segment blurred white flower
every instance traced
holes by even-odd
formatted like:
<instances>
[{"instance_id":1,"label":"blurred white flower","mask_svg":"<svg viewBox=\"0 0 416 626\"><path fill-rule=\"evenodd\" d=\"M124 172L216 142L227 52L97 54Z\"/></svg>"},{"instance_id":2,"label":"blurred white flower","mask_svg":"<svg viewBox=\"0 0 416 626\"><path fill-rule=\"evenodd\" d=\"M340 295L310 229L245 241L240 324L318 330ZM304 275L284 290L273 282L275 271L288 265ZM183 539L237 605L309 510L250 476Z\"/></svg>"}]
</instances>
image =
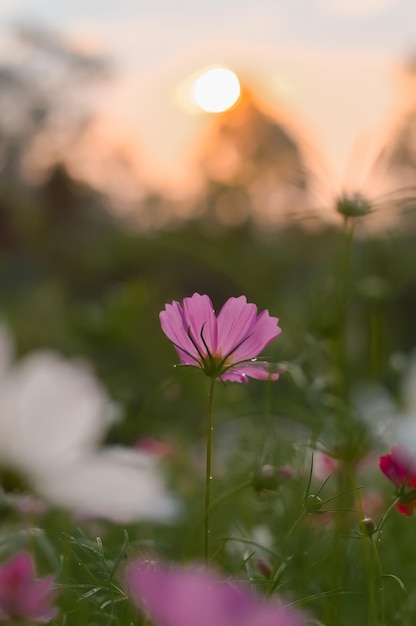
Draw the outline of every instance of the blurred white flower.
<instances>
[{"instance_id":1,"label":"blurred white flower","mask_svg":"<svg viewBox=\"0 0 416 626\"><path fill-rule=\"evenodd\" d=\"M389 447L398 444L405 445L416 453L416 351L408 358L399 388L400 403L396 401L385 387L378 386L368 387L357 391L355 398L356 404L363 418L370 427L374 435Z\"/></svg>"},{"instance_id":2,"label":"blurred white flower","mask_svg":"<svg viewBox=\"0 0 416 626\"><path fill-rule=\"evenodd\" d=\"M391 444L395 428L395 421L398 416L398 406L394 399L386 388L378 384L372 384L359 387L354 391L353 402L358 411L361 418L368 427L370 432L375 439L386 444Z\"/></svg>"},{"instance_id":3,"label":"blurred white flower","mask_svg":"<svg viewBox=\"0 0 416 626\"><path fill-rule=\"evenodd\" d=\"M253 557L257 559L265 558L269 557L273 547L274 541L273 535L267 526L261 524L256 526L247 534L242 534L241 529L232 530L229 536L229 540L226 545L227 552L232 556L245 559Z\"/></svg>"},{"instance_id":4,"label":"blurred white flower","mask_svg":"<svg viewBox=\"0 0 416 626\"><path fill-rule=\"evenodd\" d=\"M13 364L13 343L6 330L0 326L0 467L14 470L24 476L36 493L52 504L81 514L104 517L125 522L141 519L154 519L165 520L175 513L176 505L165 489L156 457L137 450L120 447L99 447L109 426L116 416L116 408L86 363L76 360L67 360L50 351L36 351Z\"/></svg>"},{"instance_id":5,"label":"blurred white flower","mask_svg":"<svg viewBox=\"0 0 416 626\"><path fill-rule=\"evenodd\" d=\"M400 413L400 419L396 422L395 432L396 440L391 443L399 443L405 445L414 452L416 452L416 351L412 356L410 357L401 382L401 393L402 409Z\"/></svg>"}]
</instances>

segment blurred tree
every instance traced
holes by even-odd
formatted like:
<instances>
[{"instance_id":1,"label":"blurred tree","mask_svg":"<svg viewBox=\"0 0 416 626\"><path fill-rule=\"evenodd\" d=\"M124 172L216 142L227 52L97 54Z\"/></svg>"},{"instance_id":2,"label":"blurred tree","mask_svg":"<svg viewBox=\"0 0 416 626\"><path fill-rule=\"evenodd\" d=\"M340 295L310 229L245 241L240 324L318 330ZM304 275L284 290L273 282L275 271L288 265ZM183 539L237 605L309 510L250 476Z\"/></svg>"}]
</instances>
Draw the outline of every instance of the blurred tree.
<instances>
[{"instance_id":1,"label":"blurred tree","mask_svg":"<svg viewBox=\"0 0 416 626\"><path fill-rule=\"evenodd\" d=\"M416 228L416 52L407 59L402 70L402 81L404 88L403 98L405 105L398 122L397 127L390 141L390 145L382 156L387 162L388 167L392 170L404 191L399 203L401 225L406 230Z\"/></svg>"},{"instance_id":2,"label":"blurred tree","mask_svg":"<svg viewBox=\"0 0 416 626\"><path fill-rule=\"evenodd\" d=\"M408 58L403 68L402 72L404 88L404 95L406 104L404 113L392 142L393 146L390 157L392 165L401 169L408 168L412 171L413 177L416 170L416 53Z\"/></svg>"},{"instance_id":3,"label":"blurred tree","mask_svg":"<svg viewBox=\"0 0 416 626\"><path fill-rule=\"evenodd\" d=\"M49 159L55 160L85 127L91 119L94 94L98 84L110 77L110 63L104 58L79 52L74 47L48 32L32 26L21 26L16 29L10 40L9 54L0 69L0 142L2 157L2 175L20 177L22 165L28 167L30 158L35 159L40 142L43 149L44 166Z\"/></svg>"},{"instance_id":4,"label":"blurred tree","mask_svg":"<svg viewBox=\"0 0 416 626\"><path fill-rule=\"evenodd\" d=\"M309 204L308 191L308 179L301 149L294 134L283 122L273 118L264 112L248 88L243 88L241 97L235 106L215 118L206 138L200 157L200 162L206 182L199 200L207 217L226 227L238 226L248 220L266 230L281 224L288 219L304 215Z\"/></svg>"},{"instance_id":5,"label":"blurred tree","mask_svg":"<svg viewBox=\"0 0 416 626\"><path fill-rule=\"evenodd\" d=\"M70 179L63 164L66 154L91 121L92 111L88 96L93 94L98 83L109 77L110 67L107 59L82 53L48 32L32 27L21 26L17 28L10 39L0 71L0 243L3 249L18 246L19 242L30 249L30 240L36 239L43 220L50 220L53 212L59 214L68 209L68 204L62 201L62 197L53 199L51 185L55 180L55 193L58 182L57 176L66 177L69 185ZM59 161L62 165L52 174L48 173L49 168L53 169ZM45 202L44 194L50 196L51 202ZM43 191L39 188L46 179L47 183Z\"/></svg>"}]
</instances>

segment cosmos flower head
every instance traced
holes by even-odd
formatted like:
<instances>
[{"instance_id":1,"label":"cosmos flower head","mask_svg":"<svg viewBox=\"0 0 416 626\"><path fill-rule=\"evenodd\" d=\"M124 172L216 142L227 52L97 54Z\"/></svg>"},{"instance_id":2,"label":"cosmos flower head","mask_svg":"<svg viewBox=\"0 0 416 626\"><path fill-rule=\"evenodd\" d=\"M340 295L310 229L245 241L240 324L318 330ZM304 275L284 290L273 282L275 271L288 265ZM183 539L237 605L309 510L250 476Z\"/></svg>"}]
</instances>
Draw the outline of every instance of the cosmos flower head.
<instances>
[{"instance_id":1,"label":"cosmos flower head","mask_svg":"<svg viewBox=\"0 0 416 626\"><path fill-rule=\"evenodd\" d=\"M335 200L336 209L343 217L348 218L362 217L368 214L372 211L372 206L370 201L362 194L358 192L348 194L342 194Z\"/></svg>"},{"instance_id":2,"label":"cosmos flower head","mask_svg":"<svg viewBox=\"0 0 416 626\"><path fill-rule=\"evenodd\" d=\"M11 559L0 565L0 621L10 621L21 620L25 622L46 623L56 616L58 609L52 605L57 595L54 576L50 576L40 579L35 579L32 559L30 553L22 552L15 555Z\"/></svg>"},{"instance_id":3,"label":"cosmos flower head","mask_svg":"<svg viewBox=\"0 0 416 626\"><path fill-rule=\"evenodd\" d=\"M287 608L270 600L266 601L249 592L247 588L230 580L222 580L217 573L196 567L173 567L139 559L130 562L125 571L125 578L127 593L133 603L158 626L301 626L305 624L302 614L292 609Z\"/></svg>"},{"instance_id":4,"label":"cosmos flower head","mask_svg":"<svg viewBox=\"0 0 416 626\"><path fill-rule=\"evenodd\" d=\"M54 352L43 350L30 353L18 361L13 361L13 343L6 329L0 326L0 469L17 475L30 490L51 505L69 510L77 515L108 518L118 522L128 522L140 519L169 520L177 509L177 503L166 489L157 458L143 451L121 446L102 446L101 443L117 414L116 407L88 364L78 359L66 359Z\"/></svg>"},{"instance_id":5,"label":"cosmos flower head","mask_svg":"<svg viewBox=\"0 0 416 626\"><path fill-rule=\"evenodd\" d=\"M208 295L194 294L190 297L184 299L182 305L177 300L167 305L160 315L162 330L174 345L182 364L199 367L206 375L223 381L248 382L248 378L277 380L279 376L272 364L265 361L257 361L257 357L266 346L281 333L278 323L278 319L270 316L267 310L258 314L256 305L248 302L244 296L229 298L216 316L211 300Z\"/></svg>"},{"instance_id":6,"label":"cosmos flower head","mask_svg":"<svg viewBox=\"0 0 416 626\"><path fill-rule=\"evenodd\" d=\"M416 508L416 458L404 445L396 445L391 449L391 453L380 457L380 468L384 475L396 486L398 501L396 505L399 512L405 515L410 516Z\"/></svg>"}]
</instances>

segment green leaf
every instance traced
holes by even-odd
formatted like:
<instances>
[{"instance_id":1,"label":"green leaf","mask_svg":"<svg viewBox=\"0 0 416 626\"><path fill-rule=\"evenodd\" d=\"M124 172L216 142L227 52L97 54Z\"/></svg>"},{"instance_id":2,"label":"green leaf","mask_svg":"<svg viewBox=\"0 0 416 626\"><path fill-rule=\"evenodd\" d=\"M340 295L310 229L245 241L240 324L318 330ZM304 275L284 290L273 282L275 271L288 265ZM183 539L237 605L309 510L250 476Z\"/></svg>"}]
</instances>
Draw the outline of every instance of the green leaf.
<instances>
[{"instance_id":1,"label":"green leaf","mask_svg":"<svg viewBox=\"0 0 416 626\"><path fill-rule=\"evenodd\" d=\"M403 582L398 576L391 574L383 574L382 577L385 578L390 578L396 581L397 582L404 593L407 593L407 590Z\"/></svg>"}]
</instances>

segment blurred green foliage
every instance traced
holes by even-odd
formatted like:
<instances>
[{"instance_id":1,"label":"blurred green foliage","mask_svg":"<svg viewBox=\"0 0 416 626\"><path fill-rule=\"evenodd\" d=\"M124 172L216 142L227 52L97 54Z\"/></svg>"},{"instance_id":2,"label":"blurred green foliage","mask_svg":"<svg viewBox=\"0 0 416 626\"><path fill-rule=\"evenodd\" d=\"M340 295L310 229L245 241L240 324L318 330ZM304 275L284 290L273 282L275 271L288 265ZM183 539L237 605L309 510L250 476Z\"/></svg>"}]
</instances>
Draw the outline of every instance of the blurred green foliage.
<instances>
[{"instance_id":1,"label":"blurred green foliage","mask_svg":"<svg viewBox=\"0 0 416 626\"><path fill-rule=\"evenodd\" d=\"M158 314L173 299L179 300L195 291L209 294L218 310L230 295L242 295L279 317L283 333L266 351L266 356L276 362L287 361L300 367L315 391L323 386L341 395L359 384L375 381L388 385L395 394L397 377L392 358L397 353L409 354L416 344L415 328L416 286L413 233L396 230L353 238L342 228L324 226L312 231L294 222L261 236L249 223L232 229L208 229L196 219L177 229L143 233L126 229L103 209L97 210L98 201L91 190L84 189L78 201L79 188L59 166L42 187L33 188L25 211L33 224L22 223L12 196L3 197L3 233L14 233L1 249L0 281L2 314L14 331L21 354L39 347L50 347L69 355L82 355L90 359L113 397L124 405L127 418L112 436L128 442L142 434L190 433L199 434L199 400L205 382L195 369L173 368L179 359L160 329ZM297 407L293 418L302 421L306 408L299 398L298 382L289 373L269 392L273 410L293 404ZM250 402L256 403L261 385L254 383L244 389L246 412L250 412ZM241 400L241 390L230 384L224 394L231 408ZM60 215L62 206L75 208ZM60 203L53 201L59 187Z\"/></svg>"}]
</instances>

